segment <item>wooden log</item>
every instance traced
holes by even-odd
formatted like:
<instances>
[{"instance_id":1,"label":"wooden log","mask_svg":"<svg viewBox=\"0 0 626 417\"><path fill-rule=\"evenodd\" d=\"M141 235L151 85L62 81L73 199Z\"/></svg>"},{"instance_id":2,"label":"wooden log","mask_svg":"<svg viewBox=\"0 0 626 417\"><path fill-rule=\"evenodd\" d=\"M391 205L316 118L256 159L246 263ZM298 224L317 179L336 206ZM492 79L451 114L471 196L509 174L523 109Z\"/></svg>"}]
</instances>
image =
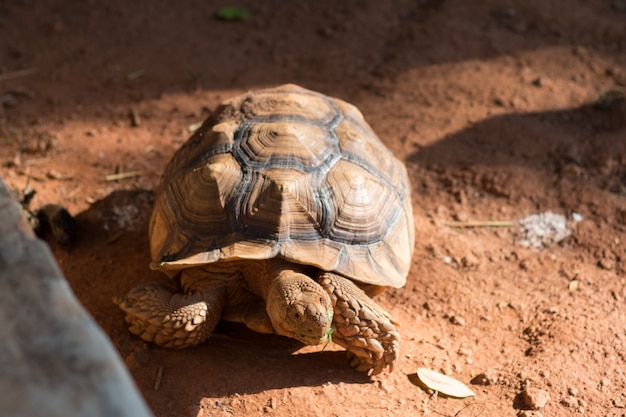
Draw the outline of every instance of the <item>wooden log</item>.
<instances>
[{"instance_id":1,"label":"wooden log","mask_svg":"<svg viewBox=\"0 0 626 417\"><path fill-rule=\"evenodd\" d=\"M133 416L147 417L152 415L119 355L106 335L76 299L45 242L37 239L24 219L23 212L5 183L0 179L0 415L16 417Z\"/></svg>"}]
</instances>

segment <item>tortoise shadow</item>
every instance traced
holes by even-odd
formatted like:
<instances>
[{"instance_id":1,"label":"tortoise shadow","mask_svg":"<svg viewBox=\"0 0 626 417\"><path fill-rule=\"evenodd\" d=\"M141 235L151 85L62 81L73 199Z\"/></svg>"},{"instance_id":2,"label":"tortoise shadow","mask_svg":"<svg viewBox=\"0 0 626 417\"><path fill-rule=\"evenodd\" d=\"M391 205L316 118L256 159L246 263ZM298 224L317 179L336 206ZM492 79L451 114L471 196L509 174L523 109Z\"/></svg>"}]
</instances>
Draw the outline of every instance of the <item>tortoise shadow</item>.
<instances>
[{"instance_id":1,"label":"tortoise shadow","mask_svg":"<svg viewBox=\"0 0 626 417\"><path fill-rule=\"evenodd\" d=\"M167 281L167 277L148 268L150 258L147 237L147 228L153 201L153 192L144 190L120 190L112 193L76 216L77 234L75 243L71 250L67 251L50 242L52 248L66 276L78 298L108 335L124 360L151 407L172 407L170 399L175 398L178 389L197 394L198 402L204 397L222 397L237 394L252 394L268 390L304 386L319 386L326 383L371 383L369 376L349 368L345 353L330 345L330 351L314 352L303 350L300 342L279 336L258 334L239 324L221 322L212 337L200 346L182 350L163 349L146 343L129 333L122 313L112 301L113 297L121 295L139 283L147 281ZM159 377L158 390L154 388L157 373L163 374Z\"/></svg>"}]
</instances>

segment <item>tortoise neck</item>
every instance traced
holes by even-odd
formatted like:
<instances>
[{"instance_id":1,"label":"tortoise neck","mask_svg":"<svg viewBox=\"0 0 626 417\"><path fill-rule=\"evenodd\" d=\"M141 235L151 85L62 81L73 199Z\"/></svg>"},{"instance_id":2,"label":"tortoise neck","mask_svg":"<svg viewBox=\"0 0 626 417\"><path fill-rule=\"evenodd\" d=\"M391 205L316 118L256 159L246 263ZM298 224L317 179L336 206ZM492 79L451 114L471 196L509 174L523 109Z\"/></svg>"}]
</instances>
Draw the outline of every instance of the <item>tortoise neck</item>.
<instances>
[{"instance_id":1,"label":"tortoise neck","mask_svg":"<svg viewBox=\"0 0 626 417\"><path fill-rule=\"evenodd\" d=\"M266 261L265 266L266 270L266 274L273 279L277 277L283 276L287 274L300 273L307 275L307 266L295 263L289 262L281 258L274 258Z\"/></svg>"}]
</instances>

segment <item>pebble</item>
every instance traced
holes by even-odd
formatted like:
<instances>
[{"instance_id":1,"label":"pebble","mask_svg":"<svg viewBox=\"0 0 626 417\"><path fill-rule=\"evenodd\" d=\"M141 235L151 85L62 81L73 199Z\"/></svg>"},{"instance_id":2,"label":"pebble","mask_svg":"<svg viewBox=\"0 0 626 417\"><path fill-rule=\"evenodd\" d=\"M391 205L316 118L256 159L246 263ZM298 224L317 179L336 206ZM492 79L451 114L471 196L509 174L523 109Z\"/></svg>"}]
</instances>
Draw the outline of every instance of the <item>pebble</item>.
<instances>
[{"instance_id":1,"label":"pebble","mask_svg":"<svg viewBox=\"0 0 626 417\"><path fill-rule=\"evenodd\" d=\"M465 321L462 317L455 316L451 316L449 320L453 325L464 326L465 326L466 322Z\"/></svg>"},{"instance_id":2,"label":"pebble","mask_svg":"<svg viewBox=\"0 0 626 417\"><path fill-rule=\"evenodd\" d=\"M473 352L471 349L462 347L458 349L457 353L462 356L472 356Z\"/></svg>"},{"instance_id":3,"label":"pebble","mask_svg":"<svg viewBox=\"0 0 626 417\"><path fill-rule=\"evenodd\" d=\"M541 76L532 81L532 84L535 86L540 87L544 87L549 84L548 78Z\"/></svg>"},{"instance_id":4,"label":"pebble","mask_svg":"<svg viewBox=\"0 0 626 417\"><path fill-rule=\"evenodd\" d=\"M611 259L607 258L603 258L599 260L598 265L601 268L605 270L611 270L613 269L615 265L613 261Z\"/></svg>"},{"instance_id":5,"label":"pebble","mask_svg":"<svg viewBox=\"0 0 626 417\"><path fill-rule=\"evenodd\" d=\"M623 398L619 397L612 400L612 402L613 406L617 408L626 408L626 403Z\"/></svg>"},{"instance_id":6,"label":"pebble","mask_svg":"<svg viewBox=\"0 0 626 417\"><path fill-rule=\"evenodd\" d=\"M532 410L522 410L516 415L519 417L543 417L543 414L538 411Z\"/></svg>"},{"instance_id":7,"label":"pebble","mask_svg":"<svg viewBox=\"0 0 626 417\"><path fill-rule=\"evenodd\" d=\"M387 393L392 393L395 389L396 388L392 385L385 381L378 381L379 387L381 389Z\"/></svg>"},{"instance_id":8,"label":"pebble","mask_svg":"<svg viewBox=\"0 0 626 417\"><path fill-rule=\"evenodd\" d=\"M66 177L58 171L50 169L46 173L46 177L49 179L57 180L61 180L66 179Z\"/></svg>"},{"instance_id":9,"label":"pebble","mask_svg":"<svg viewBox=\"0 0 626 417\"><path fill-rule=\"evenodd\" d=\"M466 254L461 260L461 263L463 267L468 268L479 266L480 262L476 256L471 253Z\"/></svg>"},{"instance_id":10,"label":"pebble","mask_svg":"<svg viewBox=\"0 0 626 417\"><path fill-rule=\"evenodd\" d=\"M494 382L492 372L488 371L487 372L483 372L477 375L473 378L469 382L474 385L488 386L493 384Z\"/></svg>"},{"instance_id":11,"label":"pebble","mask_svg":"<svg viewBox=\"0 0 626 417\"><path fill-rule=\"evenodd\" d=\"M576 398L575 397L570 395L562 399L560 402L564 406L572 408L578 406L578 402Z\"/></svg>"},{"instance_id":12,"label":"pebble","mask_svg":"<svg viewBox=\"0 0 626 417\"><path fill-rule=\"evenodd\" d=\"M545 407L550 398L550 393L546 390L535 388L526 388L522 393L522 398L524 403L529 409L536 410Z\"/></svg>"}]
</instances>

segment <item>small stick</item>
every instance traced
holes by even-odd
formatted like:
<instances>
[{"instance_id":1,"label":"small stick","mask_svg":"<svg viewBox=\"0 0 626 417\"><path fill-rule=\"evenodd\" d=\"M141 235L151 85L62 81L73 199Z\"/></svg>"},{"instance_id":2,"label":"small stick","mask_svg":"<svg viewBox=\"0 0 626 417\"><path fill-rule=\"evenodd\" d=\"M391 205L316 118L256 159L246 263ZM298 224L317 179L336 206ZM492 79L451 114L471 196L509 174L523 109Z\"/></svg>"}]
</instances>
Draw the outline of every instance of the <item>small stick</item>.
<instances>
[{"instance_id":1,"label":"small stick","mask_svg":"<svg viewBox=\"0 0 626 417\"><path fill-rule=\"evenodd\" d=\"M36 68L30 68L28 69L20 70L12 72L1 74L0 75L0 81L5 81L11 79L18 78L30 75L38 71L38 69Z\"/></svg>"},{"instance_id":2,"label":"small stick","mask_svg":"<svg viewBox=\"0 0 626 417\"><path fill-rule=\"evenodd\" d=\"M108 175L105 177L106 181L115 181L123 179L131 178L140 176L142 172L135 171L131 171L133 172L129 172L113 174Z\"/></svg>"},{"instance_id":3,"label":"small stick","mask_svg":"<svg viewBox=\"0 0 626 417\"><path fill-rule=\"evenodd\" d=\"M141 118L137 108L133 107L132 107L130 111L131 126L134 127L139 127L141 123Z\"/></svg>"},{"instance_id":4,"label":"small stick","mask_svg":"<svg viewBox=\"0 0 626 417\"><path fill-rule=\"evenodd\" d=\"M127 231L124 230L120 231L111 237L106 241L107 244L111 244L115 242L121 238L126 232Z\"/></svg>"},{"instance_id":5,"label":"small stick","mask_svg":"<svg viewBox=\"0 0 626 417\"><path fill-rule=\"evenodd\" d=\"M511 227L515 225L515 223L511 221L468 221L464 222L458 221L450 221L445 223L446 226L453 227L469 228L478 227Z\"/></svg>"},{"instance_id":6,"label":"small stick","mask_svg":"<svg viewBox=\"0 0 626 417\"><path fill-rule=\"evenodd\" d=\"M137 79L145 75L145 70L141 69L138 70L133 72L132 72L127 75L127 78L132 81Z\"/></svg>"},{"instance_id":7,"label":"small stick","mask_svg":"<svg viewBox=\"0 0 626 417\"><path fill-rule=\"evenodd\" d=\"M46 157L41 157L43 158L35 158L27 160L24 163L24 165L28 166L44 164L48 162L49 162L50 158Z\"/></svg>"},{"instance_id":8,"label":"small stick","mask_svg":"<svg viewBox=\"0 0 626 417\"><path fill-rule=\"evenodd\" d=\"M81 190L81 186L78 186L66 194L65 198L67 199L71 199L72 198Z\"/></svg>"},{"instance_id":9,"label":"small stick","mask_svg":"<svg viewBox=\"0 0 626 417\"><path fill-rule=\"evenodd\" d=\"M161 383L163 372L163 366L159 366L156 377L154 385L154 390L157 391L159 390Z\"/></svg>"}]
</instances>

